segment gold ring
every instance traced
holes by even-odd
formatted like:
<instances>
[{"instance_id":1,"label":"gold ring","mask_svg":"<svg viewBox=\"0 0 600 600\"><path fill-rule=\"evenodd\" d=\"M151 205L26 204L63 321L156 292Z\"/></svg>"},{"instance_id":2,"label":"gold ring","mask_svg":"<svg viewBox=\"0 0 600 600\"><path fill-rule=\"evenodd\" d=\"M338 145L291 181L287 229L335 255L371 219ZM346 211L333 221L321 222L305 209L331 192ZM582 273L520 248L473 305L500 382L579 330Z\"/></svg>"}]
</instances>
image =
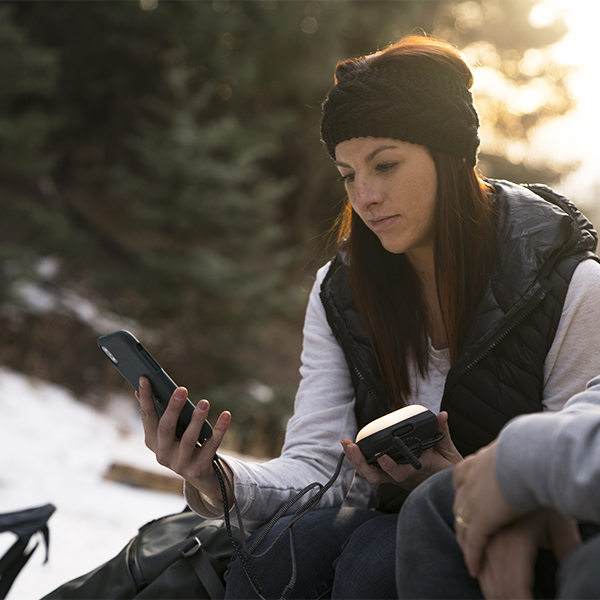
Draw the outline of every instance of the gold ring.
<instances>
[{"instance_id":1,"label":"gold ring","mask_svg":"<svg viewBox=\"0 0 600 600\"><path fill-rule=\"evenodd\" d=\"M462 513L460 507L456 512L455 519L456 523L461 527L465 529L467 529L470 525L469 521L462 516Z\"/></svg>"}]
</instances>

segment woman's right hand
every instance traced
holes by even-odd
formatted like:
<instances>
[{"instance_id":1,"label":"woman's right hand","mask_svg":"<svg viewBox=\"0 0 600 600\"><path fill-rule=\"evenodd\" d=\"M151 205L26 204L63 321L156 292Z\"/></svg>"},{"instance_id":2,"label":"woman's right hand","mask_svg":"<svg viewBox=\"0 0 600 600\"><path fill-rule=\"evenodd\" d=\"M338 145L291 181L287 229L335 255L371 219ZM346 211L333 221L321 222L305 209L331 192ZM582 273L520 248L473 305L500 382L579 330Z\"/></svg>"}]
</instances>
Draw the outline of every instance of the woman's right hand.
<instances>
[{"instance_id":1,"label":"woman's right hand","mask_svg":"<svg viewBox=\"0 0 600 600\"><path fill-rule=\"evenodd\" d=\"M435 473L458 464L463 458L452 442L448 426L448 412L442 411L437 416L439 432L444 433L444 437L432 448L425 451L420 458L422 469L416 470L411 464L398 464L389 455L383 455L377 459L380 469L368 464L358 445L346 438L341 441L345 454L359 475L366 479L373 485L384 483L394 483L407 490L413 490L425 480Z\"/></svg>"},{"instance_id":2,"label":"woman's right hand","mask_svg":"<svg viewBox=\"0 0 600 600\"><path fill-rule=\"evenodd\" d=\"M139 384L139 392L136 396L140 404L140 409L145 436L145 444L156 456L157 461L185 479L187 483L195 487L198 491L212 499L222 500L221 489L212 462L231 421L231 414L227 411L223 412L213 426L213 434L200 446L196 445L199 435L209 410L208 400L201 400L193 411L191 420L180 440L175 435L177 421L180 413L187 399L187 390L179 386L174 392L162 417L159 419L152 396L152 388L148 378L141 377ZM225 463L221 462L230 480L233 486L233 474ZM230 496L229 505L233 504Z\"/></svg>"}]
</instances>

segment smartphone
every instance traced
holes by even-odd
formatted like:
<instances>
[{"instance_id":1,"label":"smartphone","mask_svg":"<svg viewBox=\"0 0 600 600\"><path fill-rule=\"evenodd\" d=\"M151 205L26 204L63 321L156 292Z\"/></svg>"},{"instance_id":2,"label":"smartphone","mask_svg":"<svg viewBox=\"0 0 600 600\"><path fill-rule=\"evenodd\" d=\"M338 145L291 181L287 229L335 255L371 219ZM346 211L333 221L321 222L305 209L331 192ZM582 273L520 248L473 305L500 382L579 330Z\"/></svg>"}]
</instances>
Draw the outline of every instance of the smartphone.
<instances>
[{"instance_id":1,"label":"smartphone","mask_svg":"<svg viewBox=\"0 0 600 600\"><path fill-rule=\"evenodd\" d=\"M152 387L154 404L159 418L163 415L170 399L177 386L148 351L133 334L124 330L120 330L98 337L98 345L105 355L135 390L139 392L139 378L144 375L150 382ZM195 406L188 398L179 416L176 428L176 436L180 440L189 423ZM197 441L201 444L212 435L212 427L206 419Z\"/></svg>"}]
</instances>

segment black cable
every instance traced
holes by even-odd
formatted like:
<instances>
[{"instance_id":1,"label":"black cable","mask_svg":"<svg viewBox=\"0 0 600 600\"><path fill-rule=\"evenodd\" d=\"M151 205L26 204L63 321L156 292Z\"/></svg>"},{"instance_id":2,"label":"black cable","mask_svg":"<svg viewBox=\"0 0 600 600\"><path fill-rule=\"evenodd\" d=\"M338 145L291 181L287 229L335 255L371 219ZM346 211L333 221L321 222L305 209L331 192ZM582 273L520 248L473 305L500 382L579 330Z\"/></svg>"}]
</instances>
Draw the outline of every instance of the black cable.
<instances>
[{"instance_id":1,"label":"black cable","mask_svg":"<svg viewBox=\"0 0 600 600\"><path fill-rule=\"evenodd\" d=\"M298 492L291 498L273 515L271 519L261 530L259 535L250 548L247 547L244 526L238 510L237 518L241 536L241 544L236 544L231 529L227 488L231 494L234 505L238 505L232 485L222 464L219 456L215 454L212 463L219 482L223 501L225 523L229 539L241 563L243 569L255 593L261 600L265 600L263 596L259 580L250 563L250 558L260 558L265 556L275 545L286 531L289 531L292 574L289 582L283 590L280 600L286 600L293 591L297 577L297 564L293 540L292 527L295 522L316 506L323 496L332 487L340 473L345 455L342 451L334 473L327 483L323 484L316 482L310 484ZM431 448L445 436L439 431L432 439L423 441L418 438L407 438L402 441L403 450L407 449L408 460L395 461L400 464L418 463L420 468L420 463L417 459L427 449ZM317 493L310 497L292 516L289 522L278 534L269 546L262 552L257 554L256 550L279 520L305 495L314 488L318 488ZM378 455L394 450L394 446ZM370 464L375 461L375 456L367 462Z\"/></svg>"},{"instance_id":2,"label":"black cable","mask_svg":"<svg viewBox=\"0 0 600 600\"><path fill-rule=\"evenodd\" d=\"M224 508L224 517L226 528L231 545L233 546L252 587L259 598L263 600L262 591L258 578L249 562L247 553L242 551L242 546L245 550L245 533L242 521L238 513L238 519L242 541L241 545L236 544L232 533L229 512L229 507L227 491L224 480L226 480L235 504L236 502L231 483L226 472L220 462L220 458L215 453L212 464L218 479L222 496Z\"/></svg>"},{"instance_id":3,"label":"black cable","mask_svg":"<svg viewBox=\"0 0 600 600\"><path fill-rule=\"evenodd\" d=\"M420 468L415 465L414 461L422 455L424 451L431 448L444 438L445 434L441 432L437 432L433 438L424 441L417 437L409 437L405 438L393 437L394 444L379 452L367 460L367 464L371 465L378 466L377 459L386 454L393 455L397 449L401 451L405 459L396 459L396 464L412 464L416 469Z\"/></svg>"},{"instance_id":4,"label":"black cable","mask_svg":"<svg viewBox=\"0 0 600 600\"><path fill-rule=\"evenodd\" d=\"M310 484L300 491L286 503L276 512L268 523L261 529L261 533L255 541L249 551L254 557L262 557L269 551L286 531L302 516L318 503L322 497L331 487L339 475L345 457L345 453L341 453L336 468L333 475L328 482L324 485L317 482ZM262 554L254 554L254 552L282 516L284 516L299 499L315 487L320 488L318 492L313 496L295 512L290 521L278 535L268 548Z\"/></svg>"},{"instance_id":5,"label":"black cable","mask_svg":"<svg viewBox=\"0 0 600 600\"><path fill-rule=\"evenodd\" d=\"M257 577L249 561L250 558L259 558L265 556L274 546L285 532L289 531L292 566L292 574L290 580L281 594L281 600L286 600L293 591L297 577L297 564L293 540L292 527L295 522L314 507L331 487L339 476L345 455L341 452L334 474L326 484L321 484L317 482L310 484L296 494L275 513L267 525L263 527L260 534L248 550L246 543L246 538L242 520L238 510L237 517L241 535L241 543L236 545L231 528L227 490L225 486L226 481L235 506L238 504L235 497L233 487L220 461L220 457L215 454L212 464L218 479L223 499L225 525L231 542L241 563L243 569L254 591L260 599L264 600L261 587ZM289 522L276 537L266 550L257 555L255 551L282 516L284 516L299 499L315 487L319 488L318 492L302 505L292 516Z\"/></svg>"}]
</instances>

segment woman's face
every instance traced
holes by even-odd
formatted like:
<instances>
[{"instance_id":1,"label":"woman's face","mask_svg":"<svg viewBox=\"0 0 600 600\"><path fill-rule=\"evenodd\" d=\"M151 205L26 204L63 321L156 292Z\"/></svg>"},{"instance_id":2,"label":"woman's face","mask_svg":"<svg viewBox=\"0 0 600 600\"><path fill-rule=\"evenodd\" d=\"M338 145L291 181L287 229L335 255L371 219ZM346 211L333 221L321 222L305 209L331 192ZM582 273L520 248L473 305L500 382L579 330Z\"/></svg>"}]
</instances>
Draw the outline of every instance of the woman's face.
<instances>
[{"instance_id":1,"label":"woman's face","mask_svg":"<svg viewBox=\"0 0 600 600\"><path fill-rule=\"evenodd\" d=\"M394 254L406 253L411 262L431 261L433 257L434 215L437 187L437 175L434 161L425 146L387 138L362 137L344 141L336 146L336 165L342 176L352 207L364 222L377 236L385 249Z\"/></svg>"}]
</instances>

